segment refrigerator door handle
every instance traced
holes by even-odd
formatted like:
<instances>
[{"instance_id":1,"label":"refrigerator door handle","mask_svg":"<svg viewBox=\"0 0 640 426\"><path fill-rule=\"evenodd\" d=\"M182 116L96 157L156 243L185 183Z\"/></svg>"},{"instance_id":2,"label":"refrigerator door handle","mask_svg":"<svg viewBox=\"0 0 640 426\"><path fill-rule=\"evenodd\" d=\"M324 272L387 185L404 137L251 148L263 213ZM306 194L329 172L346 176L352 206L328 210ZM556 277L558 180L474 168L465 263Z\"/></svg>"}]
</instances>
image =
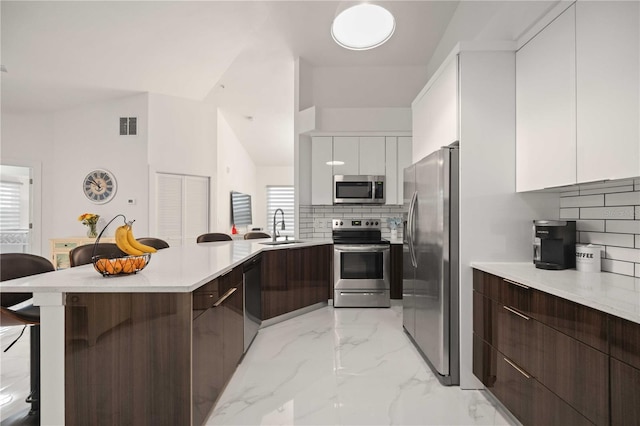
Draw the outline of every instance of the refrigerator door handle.
<instances>
[{"instance_id":1,"label":"refrigerator door handle","mask_svg":"<svg viewBox=\"0 0 640 426\"><path fill-rule=\"evenodd\" d=\"M409 214L407 227L408 229L408 243L411 260L413 267L417 267L417 260L415 254L414 242L415 220L415 206L417 199L418 192L416 190L412 197L409 209Z\"/></svg>"}]
</instances>

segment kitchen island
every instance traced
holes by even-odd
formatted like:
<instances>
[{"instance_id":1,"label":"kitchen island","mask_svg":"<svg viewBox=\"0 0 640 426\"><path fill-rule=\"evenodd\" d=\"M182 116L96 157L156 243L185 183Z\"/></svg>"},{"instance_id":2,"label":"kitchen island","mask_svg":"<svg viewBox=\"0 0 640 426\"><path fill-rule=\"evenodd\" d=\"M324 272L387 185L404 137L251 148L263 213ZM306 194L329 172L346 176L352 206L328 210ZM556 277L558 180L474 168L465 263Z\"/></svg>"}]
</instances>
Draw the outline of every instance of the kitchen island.
<instances>
[{"instance_id":1,"label":"kitchen island","mask_svg":"<svg viewBox=\"0 0 640 426\"><path fill-rule=\"evenodd\" d=\"M225 330L241 331L242 299L242 289L242 265L262 252L282 251L329 250L331 240L310 240L306 242L276 246L262 245L268 239L186 245L162 250L153 254L148 267L134 275L104 278L89 265L3 282L0 286L2 292L33 292L34 302L41 310L41 421L43 425L80 424L200 424L225 381L209 384L201 378L219 373L198 371L198 365L219 365L227 379L243 353L235 348L230 358L216 352L219 347L242 348L242 341L224 340ZM221 309L212 309L211 302L236 292ZM323 295L326 302L328 289Z\"/></svg>"}]
</instances>

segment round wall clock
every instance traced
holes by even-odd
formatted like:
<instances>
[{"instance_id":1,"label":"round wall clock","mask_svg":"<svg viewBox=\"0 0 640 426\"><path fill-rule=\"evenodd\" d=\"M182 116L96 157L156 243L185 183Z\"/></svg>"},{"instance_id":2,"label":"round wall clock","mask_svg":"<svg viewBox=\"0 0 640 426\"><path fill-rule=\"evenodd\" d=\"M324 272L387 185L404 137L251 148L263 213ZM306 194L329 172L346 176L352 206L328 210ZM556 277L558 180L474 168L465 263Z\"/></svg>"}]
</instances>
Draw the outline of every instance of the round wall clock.
<instances>
[{"instance_id":1,"label":"round wall clock","mask_svg":"<svg viewBox=\"0 0 640 426\"><path fill-rule=\"evenodd\" d=\"M99 204L103 204L109 202L115 195L117 188L117 184L113 174L105 169L96 169L87 174L83 181L83 192L88 199L94 203Z\"/></svg>"}]
</instances>

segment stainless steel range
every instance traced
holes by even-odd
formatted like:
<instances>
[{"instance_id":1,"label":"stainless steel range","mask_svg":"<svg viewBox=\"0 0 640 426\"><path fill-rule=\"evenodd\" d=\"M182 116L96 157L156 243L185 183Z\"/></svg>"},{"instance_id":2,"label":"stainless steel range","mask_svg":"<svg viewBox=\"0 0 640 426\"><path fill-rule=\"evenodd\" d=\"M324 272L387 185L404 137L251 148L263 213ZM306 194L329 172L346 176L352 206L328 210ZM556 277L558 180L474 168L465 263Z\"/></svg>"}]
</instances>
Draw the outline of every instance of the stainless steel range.
<instances>
[{"instance_id":1,"label":"stainless steel range","mask_svg":"<svg viewBox=\"0 0 640 426\"><path fill-rule=\"evenodd\" d=\"M332 223L334 248L334 307L390 307L390 282L389 278L390 258L390 242L381 238L381 230L380 219L334 219Z\"/></svg>"}]
</instances>

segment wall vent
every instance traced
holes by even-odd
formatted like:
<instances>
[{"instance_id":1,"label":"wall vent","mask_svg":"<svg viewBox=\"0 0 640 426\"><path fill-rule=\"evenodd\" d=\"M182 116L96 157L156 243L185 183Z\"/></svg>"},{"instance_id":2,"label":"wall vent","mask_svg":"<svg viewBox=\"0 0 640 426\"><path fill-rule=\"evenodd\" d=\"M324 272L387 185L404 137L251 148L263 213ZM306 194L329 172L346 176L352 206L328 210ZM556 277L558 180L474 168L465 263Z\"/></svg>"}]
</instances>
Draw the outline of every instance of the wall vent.
<instances>
[{"instance_id":1,"label":"wall vent","mask_svg":"<svg viewBox=\"0 0 640 426\"><path fill-rule=\"evenodd\" d=\"M119 135L137 135L137 117L119 117Z\"/></svg>"}]
</instances>

